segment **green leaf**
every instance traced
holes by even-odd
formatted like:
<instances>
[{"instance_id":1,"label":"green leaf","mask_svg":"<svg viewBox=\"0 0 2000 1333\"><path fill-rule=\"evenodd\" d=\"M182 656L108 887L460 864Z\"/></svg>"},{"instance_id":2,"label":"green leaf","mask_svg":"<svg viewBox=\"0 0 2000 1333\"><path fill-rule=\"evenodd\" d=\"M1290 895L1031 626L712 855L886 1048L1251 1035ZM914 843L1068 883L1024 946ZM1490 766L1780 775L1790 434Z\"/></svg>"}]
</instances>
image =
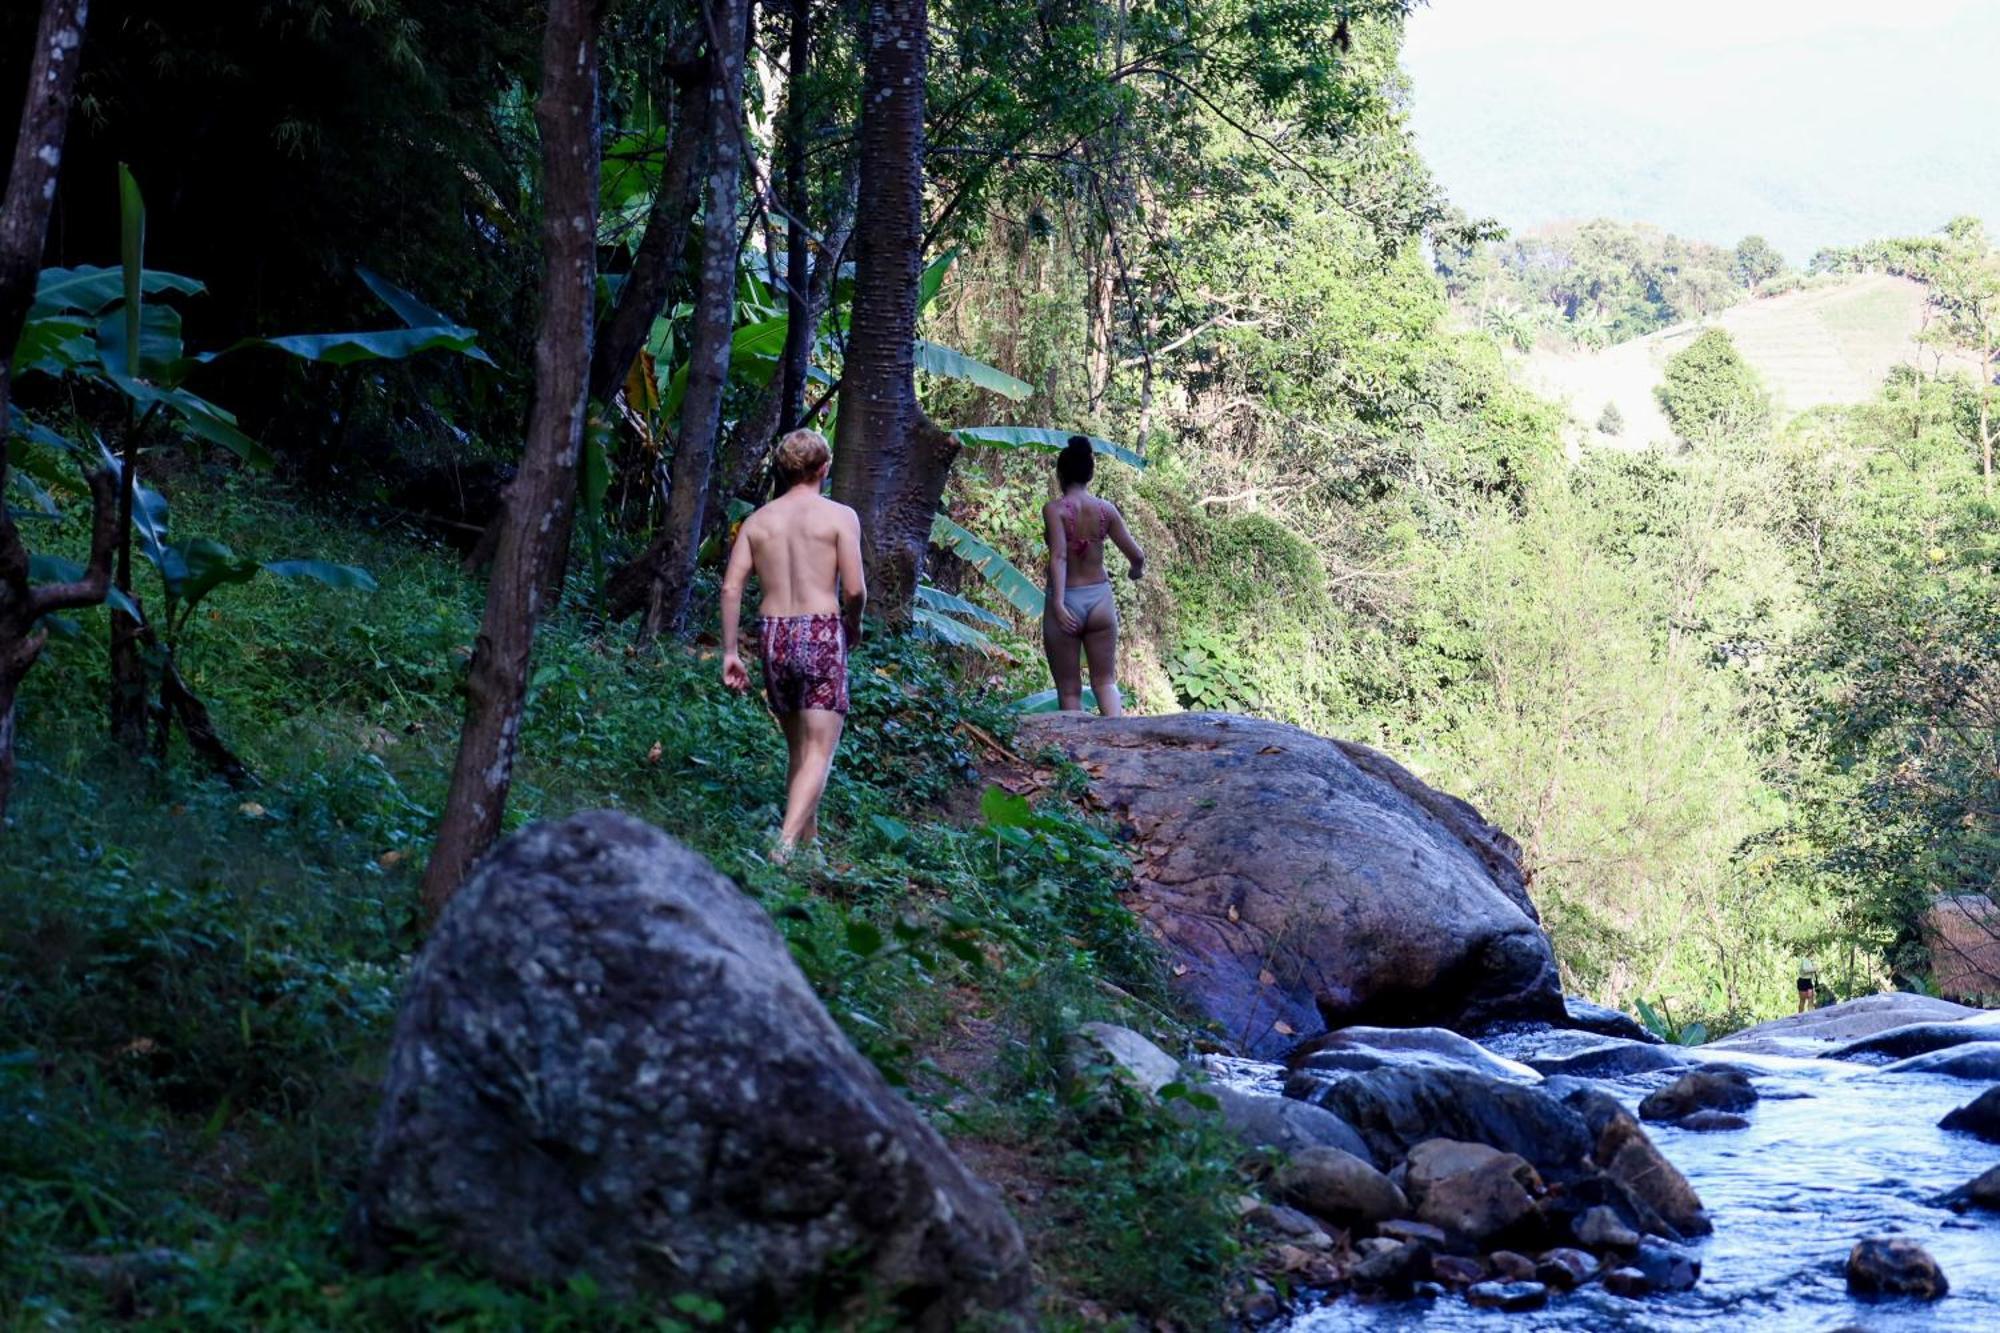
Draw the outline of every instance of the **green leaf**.
<instances>
[{"instance_id":1,"label":"green leaf","mask_svg":"<svg viewBox=\"0 0 2000 1333\"><path fill-rule=\"evenodd\" d=\"M918 297L918 309L920 313L927 309L940 293L945 278L960 255L960 248L954 247L940 255L924 268L919 278Z\"/></svg>"},{"instance_id":2,"label":"green leaf","mask_svg":"<svg viewBox=\"0 0 2000 1333\"><path fill-rule=\"evenodd\" d=\"M913 597L917 604L932 611L967 619L1005 629L1009 623L997 614L965 599L928 584L920 584Z\"/></svg>"},{"instance_id":3,"label":"green leaf","mask_svg":"<svg viewBox=\"0 0 2000 1333\"><path fill-rule=\"evenodd\" d=\"M766 382L784 348L789 321L787 316L781 315L739 327L732 335L728 375L732 377L742 375L759 386ZM677 416L687 388L689 365L684 361L663 389L660 412L663 419L672 420Z\"/></svg>"},{"instance_id":4,"label":"green leaf","mask_svg":"<svg viewBox=\"0 0 2000 1333\"><path fill-rule=\"evenodd\" d=\"M58 375L74 367L82 358L74 354L88 346L93 325L73 316L51 315L27 321L15 352L11 373L18 376L31 369L52 375Z\"/></svg>"},{"instance_id":5,"label":"green leaf","mask_svg":"<svg viewBox=\"0 0 2000 1333\"><path fill-rule=\"evenodd\" d=\"M345 333L301 334L243 340L228 350L265 346L303 359L338 366L381 360L400 360L433 350L451 351L491 365L492 361L477 345L475 332L455 326L425 327Z\"/></svg>"},{"instance_id":6,"label":"green leaf","mask_svg":"<svg viewBox=\"0 0 2000 1333\"><path fill-rule=\"evenodd\" d=\"M870 922L860 919L852 919L846 925L846 943L850 951L863 957L873 956L882 949L884 941L880 929Z\"/></svg>"},{"instance_id":7,"label":"green leaf","mask_svg":"<svg viewBox=\"0 0 2000 1333\"><path fill-rule=\"evenodd\" d=\"M135 377L143 373L142 313L143 301L143 259L145 228L145 208L139 188L127 165L121 162L118 168L121 217L121 251L124 328L124 345L120 365L126 375Z\"/></svg>"},{"instance_id":8,"label":"green leaf","mask_svg":"<svg viewBox=\"0 0 2000 1333\"><path fill-rule=\"evenodd\" d=\"M920 338L915 341L915 364L917 369L926 373L968 382L1015 400L1025 399L1033 394L1033 386L988 364L954 349Z\"/></svg>"},{"instance_id":9,"label":"green leaf","mask_svg":"<svg viewBox=\"0 0 2000 1333\"><path fill-rule=\"evenodd\" d=\"M968 444L1002 447L1032 447L1054 451L1062 450L1073 433L1049 428L1019 426L975 426L956 428L953 433ZM1087 436L1095 453L1114 458L1136 468L1143 469L1148 465L1142 456L1130 449L1100 437Z\"/></svg>"},{"instance_id":10,"label":"green leaf","mask_svg":"<svg viewBox=\"0 0 2000 1333\"><path fill-rule=\"evenodd\" d=\"M197 539L170 547L168 563L178 577L169 583L169 594L185 602L189 611L219 585L248 583L260 571L257 562L236 555L229 547L211 539Z\"/></svg>"},{"instance_id":11,"label":"green leaf","mask_svg":"<svg viewBox=\"0 0 2000 1333\"><path fill-rule=\"evenodd\" d=\"M422 301L413 294L391 282L364 266L356 265L356 274L377 298L412 329L441 328L461 329L456 321ZM472 330L462 329L468 334Z\"/></svg>"},{"instance_id":12,"label":"green leaf","mask_svg":"<svg viewBox=\"0 0 2000 1333\"><path fill-rule=\"evenodd\" d=\"M272 467L272 457L262 445L241 431L232 413L184 389L160 388L120 374L107 372L106 378L142 408L158 404L171 408L193 434L230 451L251 466L264 470Z\"/></svg>"},{"instance_id":13,"label":"green leaf","mask_svg":"<svg viewBox=\"0 0 2000 1333\"><path fill-rule=\"evenodd\" d=\"M144 306L139 318L140 342L137 374L157 382L174 382L183 376L176 364L183 359L182 320L178 311L162 303ZM129 365L126 341L132 322L129 307L113 311L99 319L95 332L99 359L107 368L123 370Z\"/></svg>"},{"instance_id":14,"label":"green leaf","mask_svg":"<svg viewBox=\"0 0 2000 1333\"><path fill-rule=\"evenodd\" d=\"M121 268L102 266L81 266L73 268L51 268L42 270L39 275L34 304L30 312L31 319L72 312L94 317L122 298L124 289L124 274ZM163 271L143 270L140 289L146 296L167 292L194 295L205 293L205 285L194 279Z\"/></svg>"},{"instance_id":15,"label":"green leaf","mask_svg":"<svg viewBox=\"0 0 2000 1333\"><path fill-rule=\"evenodd\" d=\"M1040 616L1044 610L1045 598L1042 588L997 550L941 512L934 519L930 542L952 551L971 565L997 590L1008 603L1025 616Z\"/></svg>"},{"instance_id":16,"label":"green leaf","mask_svg":"<svg viewBox=\"0 0 2000 1333\"><path fill-rule=\"evenodd\" d=\"M911 624L923 636L952 647L969 649L992 655L1000 651L988 635L949 616L918 604L911 609Z\"/></svg>"},{"instance_id":17,"label":"green leaf","mask_svg":"<svg viewBox=\"0 0 2000 1333\"><path fill-rule=\"evenodd\" d=\"M372 592L377 590L378 584L368 572L356 566L341 564L315 559L286 559L263 563L261 568L272 575L283 578L301 578L313 580L332 588L358 590Z\"/></svg>"},{"instance_id":18,"label":"green leaf","mask_svg":"<svg viewBox=\"0 0 2000 1333\"><path fill-rule=\"evenodd\" d=\"M1032 807L1025 797L1012 793L997 785L991 785L986 788L981 797L980 810L982 819L988 826L996 828L1031 828L1037 823Z\"/></svg>"},{"instance_id":19,"label":"green leaf","mask_svg":"<svg viewBox=\"0 0 2000 1333\"><path fill-rule=\"evenodd\" d=\"M908 825L890 816L872 815L869 820L876 830L892 845L899 845L907 840L909 835Z\"/></svg>"}]
</instances>

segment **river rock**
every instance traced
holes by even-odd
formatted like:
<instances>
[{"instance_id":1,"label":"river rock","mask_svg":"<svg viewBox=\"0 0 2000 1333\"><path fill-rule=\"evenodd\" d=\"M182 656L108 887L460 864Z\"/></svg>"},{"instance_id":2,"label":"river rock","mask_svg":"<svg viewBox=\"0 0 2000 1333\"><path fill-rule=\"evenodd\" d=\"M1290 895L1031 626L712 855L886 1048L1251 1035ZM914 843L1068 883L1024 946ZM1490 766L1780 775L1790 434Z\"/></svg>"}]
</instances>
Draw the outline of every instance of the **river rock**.
<instances>
[{"instance_id":1,"label":"river rock","mask_svg":"<svg viewBox=\"0 0 2000 1333\"><path fill-rule=\"evenodd\" d=\"M1536 1213L1535 1199L1544 1189L1541 1179L1526 1159L1479 1143L1434 1139L1413 1146L1407 1159L1407 1193L1419 1219L1476 1243L1505 1233Z\"/></svg>"},{"instance_id":2,"label":"river rock","mask_svg":"<svg viewBox=\"0 0 2000 1333\"><path fill-rule=\"evenodd\" d=\"M1622 1111L1607 1120L1593 1148L1591 1157L1605 1177L1622 1189L1643 1230L1674 1240L1709 1234L1714 1228L1699 1198L1683 1174L1663 1156L1639 1124Z\"/></svg>"},{"instance_id":3,"label":"river rock","mask_svg":"<svg viewBox=\"0 0 2000 1333\"><path fill-rule=\"evenodd\" d=\"M1705 1133L1739 1131L1749 1128L1749 1120L1745 1117L1729 1112L1714 1110L1700 1110L1683 1117L1674 1123L1676 1127L1686 1130Z\"/></svg>"},{"instance_id":4,"label":"river rock","mask_svg":"<svg viewBox=\"0 0 2000 1333\"><path fill-rule=\"evenodd\" d=\"M1897 1027L1921 1023L1947 1023L1980 1015L1984 1011L1924 996L1898 992L1866 996L1756 1025L1706 1044L1706 1051L1814 1057L1833 1047Z\"/></svg>"},{"instance_id":5,"label":"river rock","mask_svg":"<svg viewBox=\"0 0 2000 1333\"><path fill-rule=\"evenodd\" d=\"M1512 1312L1528 1311L1543 1308L1548 1302L1548 1290L1543 1284L1533 1281L1511 1281L1507 1282L1482 1282L1467 1288L1465 1295L1467 1303L1475 1307Z\"/></svg>"},{"instance_id":6,"label":"river rock","mask_svg":"<svg viewBox=\"0 0 2000 1333\"><path fill-rule=\"evenodd\" d=\"M1662 1039L1624 1012L1567 994L1564 998L1565 1020L1561 1026L1611 1037L1648 1044L1659 1044Z\"/></svg>"},{"instance_id":7,"label":"river rock","mask_svg":"<svg viewBox=\"0 0 2000 1333\"><path fill-rule=\"evenodd\" d=\"M1393 1295L1408 1295L1419 1282L1430 1281L1434 1256L1429 1246L1418 1243L1394 1243L1368 1253L1352 1270L1351 1277L1355 1285L1364 1289L1377 1290Z\"/></svg>"},{"instance_id":8,"label":"river rock","mask_svg":"<svg viewBox=\"0 0 2000 1333\"><path fill-rule=\"evenodd\" d=\"M1090 1097L1101 1096L1105 1077L1113 1078L1149 1099L1156 1097L1160 1088L1184 1080L1181 1063L1144 1036L1129 1028L1104 1022L1081 1023L1069 1036L1068 1077Z\"/></svg>"},{"instance_id":9,"label":"river rock","mask_svg":"<svg viewBox=\"0 0 2000 1333\"><path fill-rule=\"evenodd\" d=\"M1642 1241L1630 1265L1644 1273L1651 1288L1658 1291L1684 1291L1696 1286L1702 1270L1699 1257L1677 1247L1652 1241Z\"/></svg>"},{"instance_id":10,"label":"river rock","mask_svg":"<svg viewBox=\"0 0 2000 1333\"><path fill-rule=\"evenodd\" d=\"M1639 1246L1641 1236L1625 1223L1611 1207L1600 1205L1588 1208L1577 1217L1573 1224L1573 1232L1580 1245L1592 1250L1631 1250Z\"/></svg>"},{"instance_id":11,"label":"river rock","mask_svg":"<svg viewBox=\"0 0 2000 1333\"><path fill-rule=\"evenodd\" d=\"M1442 1249L1447 1243L1447 1237L1442 1230L1432 1225L1409 1218L1399 1218L1381 1223L1377 1227L1378 1236L1405 1242L1418 1242Z\"/></svg>"},{"instance_id":12,"label":"river rock","mask_svg":"<svg viewBox=\"0 0 2000 1333\"><path fill-rule=\"evenodd\" d=\"M1881 1075L1924 1074L1990 1082L2000 1081L2000 1041L1987 1040L1910 1057L1882 1067L1874 1073Z\"/></svg>"},{"instance_id":13,"label":"river rock","mask_svg":"<svg viewBox=\"0 0 2000 1333\"><path fill-rule=\"evenodd\" d=\"M1545 1177L1559 1178L1576 1172L1587 1160L1594 1138L1579 1115L1538 1088L1491 1079L1466 1069L1394 1068L1319 1084L1312 1089L1313 1100L1355 1128L1369 1145L1376 1162L1399 1162L1418 1141L1440 1138L1479 1143L1523 1157Z\"/></svg>"},{"instance_id":14,"label":"river rock","mask_svg":"<svg viewBox=\"0 0 2000 1333\"><path fill-rule=\"evenodd\" d=\"M1910 1297L1922 1300L1937 1300L1949 1292L1948 1280L1934 1259L1915 1242L1900 1237L1864 1239L1853 1247L1846 1264L1846 1276L1849 1290L1861 1295Z\"/></svg>"},{"instance_id":15,"label":"river rock","mask_svg":"<svg viewBox=\"0 0 2000 1333\"><path fill-rule=\"evenodd\" d=\"M1324 1108L1290 1098L1246 1092L1224 1084L1209 1084L1202 1089L1217 1099L1224 1124L1250 1149L1266 1149L1291 1156L1313 1146L1333 1147L1368 1162L1373 1156L1367 1144L1351 1126Z\"/></svg>"},{"instance_id":16,"label":"river rock","mask_svg":"<svg viewBox=\"0 0 2000 1333\"><path fill-rule=\"evenodd\" d=\"M1331 1246L1332 1238L1318 1221L1300 1210L1266 1201L1254 1201L1242 1214L1245 1224L1254 1229L1288 1240L1310 1249L1323 1249Z\"/></svg>"},{"instance_id":17,"label":"river rock","mask_svg":"<svg viewBox=\"0 0 2000 1333\"><path fill-rule=\"evenodd\" d=\"M1688 1068L1694 1061L1677 1049L1666 1045L1618 1041L1571 1054L1547 1057L1530 1057L1526 1062L1544 1075L1599 1078L1619 1078L1637 1074Z\"/></svg>"},{"instance_id":18,"label":"river rock","mask_svg":"<svg viewBox=\"0 0 2000 1333\"><path fill-rule=\"evenodd\" d=\"M1559 1021L1565 1014L1550 946L1525 888L1516 845L1463 801L1432 789L1378 752L1274 723L1219 713L1111 719L1052 714L1023 720L1024 744L1058 744L1094 775L1093 790L1133 831L1141 858L1127 901L1174 958L1177 988L1251 1054L1276 1059L1299 1038L1353 1022L1433 1023L1466 1028L1509 1016Z\"/></svg>"},{"instance_id":19,"label":"river rock","mask_svg":"<svg viewBox=\"0 0 2000 1333\"><path fill-rule=\"evenodd\" d=\"M1474 1257L1446 1254L1435 1254L1432 1260L1432 1278L1449 1287L1463 1288L1486 1279L1486 1267L1481 1261Z\"/></svg>"},{"instance_id":20,"label":"river rock","mask_svg":"<svg viewBox=\"0 0 2000 1333\"><path fill-rule=\"evenodd\" d=\"M1650 1294L1653 1289L1649 1280L1644 1272L1636 1268L1625 1266L1610 1270L1604 1275L1602 1284L1607 1292L1626 1299L1634 1299Z\"/></svg>"},{"instance_id":21,"label":"river rock","mask_svg":"<svg viewBox=\"0 0 2000 1333\"><path fill-rule=\"evenodd\" d=\"M1294 1155L1273 1174L1272 1185L1281 1200L1314 1215L1343 1225L1378 1222L1408 1214L1411 1207L1402 1190L1367 1161L1333 1147L1309 1147Z\"/></svg>"},{"instance_id":22,"label":"river rock","mask_svg":"<svg viewBox=\"0 0 2000 1333\"><path fill-rule=\"evenodd\" d=\"M1370 1060L1362 1068L1396 1065L1466 1068L1493 1078L1532 1083L1540 1081L1540 1074L1526 1065L1491 1054L1476 1042L1447 1029L1432 1027L1406 1028L1348 1027L1318 1036L1300 1046L1286 1060L1292 1070L1353 1070L1358 1066L1341 1058L1358 1054Z\"/></svg>"},{"instance_id":23,"label":"river rock","mask_svg":"<svg viewBox=\"0 0 2000 1333\"><path fill-rule=\"evenodd\" d=\"M500 845L452 900L412 972L395 1030L383 1102L353 1221L363 1254L379 1263L414 1241L442 1246L506 1282L559 1284L588 1273L608 1295L656 1300L691 1291L743 1321L852 1285L894 1295L908 1325L945 1331L982 1319L1025 1321L1031 1278L1022 1236L995 1194L972 1175L830 1019L763 911L691 850L622 813L596 812L530 827Z\"/></svg>"},{"instance_id":24,"label":"river rock","mask_svg":"<svg viewBox=\"0 0 2000 1333\"><path fill-rule=\"evenodd\" d=\"M1757 1094L1748 1077L1738 1070L1709 1067L1685 1074L1666 1087L1649 1094L1638 1106L1641 1119L1655 1121L1678 1121L1700 1110L1741 1111L1755 1105Z\"/></svg>"},{"instance_id":25,"label":"river rock","mask_svg":"<svg viewBox=\"0 0 2000 1333\"><path fill-rule=\"evenodd\" d=\"M1536 1262L1527 1256L1511 1250L1497 1250L1487 1256L1487 1265L1497 1281L1520 1281L1535 1280Z\"/></svg>"},{"instance_id":26,"label":"river rock","mask_svg":"<svg viewBox=\"0 0 2000 1333\"><path fill-rule=\"evenodd\" d=\"M1983 1015L1978 1018L1950 1022L1913 1024L1890 1029L1839 1045L1825 1053L1824 1058L1866 1062L1889 1062L1981 1041L1990 1042L2000 1039L1995 1023L1983 1020L2000 1016Z\"/></svg>"},{"instance_id":27,"label":"river rock","mask_svg":"<svg viewBox=\"0 0 2000 1333\"><path fill-rule=\"evenodd\" d=\"M1939 1122L1942 1129L1968 1133L1989 1142L2000 1143L2000 1085L1996 1085L1966 1105L1950 1112Z\"/></svg>"},{"instance_id":28,"label":"river rock","mask_svg":"<svg viewBox=\"0 0 2000 1333\"><path fill-rule=\"evenodd\" d=\"M1945 1195L1936 1202L1960 1211L1971 1209L2000 1212L2000 1166L1995 1166L1963 1186Z\"/></svg>"},{"instance_id":29,"label":"river rock","mask_svg":"<svg viewBox=\"0 0 2000 1333\"><path fill-rule=\"evenodd\" d=\"M1554 1290L1565 1291L1572 1290L1588 1282L1600 1267L1596 1258L1583 1250L1569 1247L1557 1247L1542 1254L1536 1264L1535 1279Z\"/></svg>"}]
</instances>

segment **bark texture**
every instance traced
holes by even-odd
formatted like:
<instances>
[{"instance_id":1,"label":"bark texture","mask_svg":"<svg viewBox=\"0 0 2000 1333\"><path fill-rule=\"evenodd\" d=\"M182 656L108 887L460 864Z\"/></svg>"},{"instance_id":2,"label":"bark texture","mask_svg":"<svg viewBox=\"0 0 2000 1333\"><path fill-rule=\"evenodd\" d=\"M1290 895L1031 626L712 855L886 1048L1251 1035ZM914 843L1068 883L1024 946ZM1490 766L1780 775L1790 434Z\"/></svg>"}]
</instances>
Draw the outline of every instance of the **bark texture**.
<instances>
[{"instance_id":1,"label":"bark texture","mask_svg":"<svg viewBox=\"0 0 2000 1333\"><path fill-rule=\"evenodd\" d=\"M853 328L843 372L833 483L835 498L853 507L861 518L863 554L872 599L892 621L906 615L923 566L933 516L958 448L957 439L930 422L917 403L914 378L914 344L923 243L924 132L928 31L926 0L873 0L866 13L863 103L860 121L860 217L867 221L857 232Z\"/></svg>"},{"instance_id":2,"label":"bark texture","mask_svg":"<svg viewBox=\"0 0 2000 1333\"><path fill-rule=\"evenodd\" d=\"M748 0L704 0L711 33L715 75L709 91L709 171L703 218L701 265L691 337L687 384L671 471L664 540L653 568L641 639L682 633L707 504L710 475L718 443L731 354L736 281L737 211L742 169L742 93Z\"/></svg>"},{"instance_id":3,"label":"bark texture","mask_svg":"<svg viewBox=\"0 0 2000 1333\"><path fill-rule=\"evenodd\" d=\"M48 613L102 602L108 584L115 533L115 482L107 470L88 478L95 507L90 556L85 577L74 583L30 587L28 553L6 506L12 361L35 294L81 57L89 0L45 0L40 13L20 123L0 208L0 821L4 818L15 769L16 701L21 681L37 659L46 640L37 623Z\"/></svg>"},{"instance_id":4,"label":"bark texture","mask_svg":"<svg viewBox=\"0 0 2000 1333\"><path fill-rule=\"evenodd\" d=\"M422 888L427 911L436 914L497 834L509 790L533 640L552 540L574 502L591 351L598 179L596 5L590 0L550 0L543 46L543 82L535 113L541 136L544 190L542 303L535 350L535 397L520 469L510 487L480 630L467 679L467 710L449 794Z\"/></svg>"},{"instance_id":5,"label":"bark texture","mask_svg":"<svg viewBox=\"0 0 2000 1333\"><path fill-rule=\"evenodd\" d=\"M358 1241L379 1262L402 1253L408 1240L432 1241L509 1282L560 1283L582 1271L613 1295L659 1301L690 1291L721 1303L730 1329L787 1326L812 1301L831 1327L843 1300L866 1288L888 1301L887 1324L914 1330L1021 1327L1031 1279L1022 1236L997 1195L974 1176L830 1019L764 911L690 849L622 813L600 811L530 827L498 848L445 913L412 974L396 1029L380 1117L354 1220Z\"/></svg>"}]
</instances>

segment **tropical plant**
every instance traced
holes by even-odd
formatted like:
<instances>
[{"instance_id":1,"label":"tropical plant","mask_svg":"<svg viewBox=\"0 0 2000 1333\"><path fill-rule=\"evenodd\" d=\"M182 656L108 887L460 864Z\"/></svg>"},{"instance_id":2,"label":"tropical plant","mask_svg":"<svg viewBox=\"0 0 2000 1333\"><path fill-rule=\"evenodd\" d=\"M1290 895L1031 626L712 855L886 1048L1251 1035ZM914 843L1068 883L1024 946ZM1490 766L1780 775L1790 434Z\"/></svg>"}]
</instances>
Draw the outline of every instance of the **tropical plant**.
<instances>
[{"instance_id":1,"label":"tropical plant","mask_svg":"<svg viewBox=\"0 0 2000 1333\"><path fill-rule=\"evenodd\" d=\"M1199 634L1189 637L1167 664L1168 677L1183 708L1244 713L1255 712L1258 706L1257 692L1250 678L1249 664L1231 645L1211 635Z\"/></svg>"}]
</instances>

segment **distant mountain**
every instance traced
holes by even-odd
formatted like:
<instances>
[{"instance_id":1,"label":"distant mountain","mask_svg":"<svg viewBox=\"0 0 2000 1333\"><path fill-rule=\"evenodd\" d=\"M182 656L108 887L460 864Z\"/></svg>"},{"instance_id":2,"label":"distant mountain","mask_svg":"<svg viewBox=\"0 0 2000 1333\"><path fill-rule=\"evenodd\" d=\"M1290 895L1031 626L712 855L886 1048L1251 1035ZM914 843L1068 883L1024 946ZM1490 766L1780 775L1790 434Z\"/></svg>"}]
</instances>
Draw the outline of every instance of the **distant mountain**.
<instances>
[{"instance_id":1,"label":"distant mountain","mask_svg":"<svg viewBox=\"0 0 2000 1333\"><path fill-rule=\"evenodd\" d=\"M1992 64L2000 46L2000 4L1976 3L1927 30L1852 28L1735 47L1658 43L1626 34L1476 43L1413 42L1406 63L1414 83L1413 123L1422 152L1457 204L1516 229L1591 215L1650 221L1680 235L1726 244L1759 232L1799 264L1819 247L1932 231L1955 214L1976 213L2000 222L2000 85ZM1455 12L1440 2L1412 22L1448 24ZM1680 23L1671 7L1661 6L1659 23Z\"/></svg>"},{"instance_id":2,"label":"distant mountain","mask_svg":"<svg viewBox=\"0 0 2000 1333\"><path fill-rule=\"evenodd\" d=\"M1739 304L1708 320L1682 324L1598 351L1539 351L1527 358L1524 377L1533 388L1567 404L1572 417L1590 442L1637 449L1674 438L1652 391L1661 382L1666 361L1706 326L1727 329L1742 356L1760 373L1782 412L1795 412L1819 405L1866 402L1878 393L1892 366L1919 365L1928 372L1938 369L1938 354L1913 340L1922 325L1923 287L1911 280L1883 275L1868 275L1823 282L1810 288ZM1608 438L1591 429L1608 402L1617 405L1623 431ZM1962 358L1947 358L1945 368L1973 368Z\"/></svg>"}]
</instances>

